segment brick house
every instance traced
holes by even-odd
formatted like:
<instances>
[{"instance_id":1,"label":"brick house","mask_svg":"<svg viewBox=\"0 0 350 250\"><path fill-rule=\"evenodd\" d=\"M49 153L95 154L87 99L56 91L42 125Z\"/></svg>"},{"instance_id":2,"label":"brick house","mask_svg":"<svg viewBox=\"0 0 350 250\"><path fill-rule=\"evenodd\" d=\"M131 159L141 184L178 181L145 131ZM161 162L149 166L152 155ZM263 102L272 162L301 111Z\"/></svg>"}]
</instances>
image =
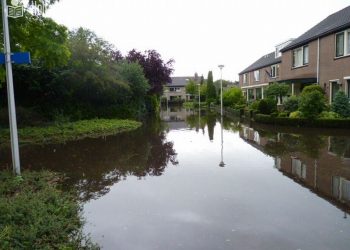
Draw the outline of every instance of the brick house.
<instances>
[{"instance_id":1,"label":"brick house","mask_svg":"<svg viewBox=\"0 0 350 250\"><path fill-rule=\"evenodd\" d=\"M193 77L189 76L181 77L171 77L171 82L168 83L164 86L163 97L168 102L182 102L187 101L194 98L186 94L186 86L189 82L191 80L197 82L201 81L197 74Z\"/></svg>"},{"instance_id":2,"label":"brick house","mask_svg":"<svg viewBox=\"0 0 350 250\"><path fill-rule=\"evenodd\" d=\"M281 54L280 63L278 82L285 82L291 84L291 95L299 94L306 85L311 84L319 84L325 91L330 104L339 90L343 90L350 98L350 6L349 6L329 16L325 19L285 46L280 49ZM248 89L244 83L244 74L252 75L252 72L246 72L248 68L240 73L240 85L243 90Z\"/></svg>"}]
</instances>

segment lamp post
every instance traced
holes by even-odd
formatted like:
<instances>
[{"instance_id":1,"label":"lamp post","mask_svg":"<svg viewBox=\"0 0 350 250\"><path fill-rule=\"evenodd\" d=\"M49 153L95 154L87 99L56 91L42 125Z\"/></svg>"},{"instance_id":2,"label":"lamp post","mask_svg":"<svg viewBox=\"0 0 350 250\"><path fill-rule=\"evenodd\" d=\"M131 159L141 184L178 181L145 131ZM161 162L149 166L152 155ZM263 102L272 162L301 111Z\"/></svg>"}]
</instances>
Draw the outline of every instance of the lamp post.
<instances>
[{"instance_id":1,"label":"lamp post","mask_svg":"<svg viewBox=\"0 0 350 250\"><path fill-rule=\"evenodd\" d=\"M217 67L219 67L221 75L220 82L220 91L221 107L221 161L219 165L220 167L224 167L225 165L224 161L223 160L223 95L222 78L222 70L224 67L224 65L220 65Z\"/></svg>"},{"instance_id":2,"label":"lamp post","mask_svg":"<svg viewBox=\"0 0 350 250\"><path fill-rule=\"evenodd\" d=\"M221 75L220 82L221 102L221 118L223 115L223 94L222 79L222 70L224 67L224 65L220 65L218 66L220 69Z\"/></svg>"},{"instance_id":3,"label":"lamp post","mask_svg":"<svg viewBox=\"0 0 350 250\"><path fill-rule=\"evenodd\" d=\"M11 144L12 158L13 170L15 174L19 175L21 174L20 169L20 160L19 153L18 136L17 127L16 112L14 94L13 79L12 66L11 55L10 40L8 20L8 8L6 0L1 0L2 8L2 13L4 44L5 62L6 70L7 88L8 100L9 120L10 126Z\"/></svg>"}]
</instances>

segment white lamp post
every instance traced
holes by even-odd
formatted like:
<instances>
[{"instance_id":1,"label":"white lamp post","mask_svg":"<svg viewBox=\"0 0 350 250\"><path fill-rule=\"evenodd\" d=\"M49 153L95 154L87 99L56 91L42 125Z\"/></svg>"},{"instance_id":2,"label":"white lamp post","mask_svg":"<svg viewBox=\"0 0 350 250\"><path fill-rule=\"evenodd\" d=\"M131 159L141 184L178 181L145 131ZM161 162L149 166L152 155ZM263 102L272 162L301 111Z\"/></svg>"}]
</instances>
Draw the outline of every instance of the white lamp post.
<instances>
[{"instance_id":1,"label":"white lamp post","mask_svg":"<svg viewBox=\"0 0 350 250\"><path fill-rule=\"evenodd\" d=\"M218 66L220 69L221 75L220 82L221 94L220 92L221 96L221 116L223 116L223 94L222 79L222 70L224 67L224 65L220 65Z\"/></svg>"},{"instance_id":2,"label":"white lamp post","mask_svg":"<svg viewBox=\"0 0 350 250\"><path fill-rule=\"evenodd\" d=\"M223 94L222 77L222 70L224 67L224 65L219 65L221 75L220 82L221 101L221 161L219 165L220 167L224 167L225 165L224 161L223 160Z\"/></svg>"}]
</instances>

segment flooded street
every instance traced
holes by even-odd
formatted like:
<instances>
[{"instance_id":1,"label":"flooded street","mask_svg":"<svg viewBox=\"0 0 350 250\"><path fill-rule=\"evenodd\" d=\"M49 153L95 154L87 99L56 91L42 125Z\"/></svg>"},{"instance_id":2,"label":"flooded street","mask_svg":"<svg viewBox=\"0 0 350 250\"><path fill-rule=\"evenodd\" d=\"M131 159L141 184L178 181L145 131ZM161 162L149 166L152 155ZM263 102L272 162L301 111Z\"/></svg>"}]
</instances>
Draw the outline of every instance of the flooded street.
<instances>
[{"instance_id":1,"label":"flooded street","mask_svg":"<svg viewBox=\"0 0 350 250\"><path fill-rule=\"evenodd\" d=\"M91 233L92 239L106 249L235 249L298 250L349 249L350 235L350 132L338 130L293 129L262 126L226 119L222 122L215 114L197 113L182 109L163 111L164 123L150 122L138 131L100 139L88 139L63 145L27 146L21 148L22 166L26 169L48 169L66 174L65 189L78 188L86 220L85 231ZM2 149L0 164L4 169L10 166L10 150Z\"/></svg>"}]
</instances>

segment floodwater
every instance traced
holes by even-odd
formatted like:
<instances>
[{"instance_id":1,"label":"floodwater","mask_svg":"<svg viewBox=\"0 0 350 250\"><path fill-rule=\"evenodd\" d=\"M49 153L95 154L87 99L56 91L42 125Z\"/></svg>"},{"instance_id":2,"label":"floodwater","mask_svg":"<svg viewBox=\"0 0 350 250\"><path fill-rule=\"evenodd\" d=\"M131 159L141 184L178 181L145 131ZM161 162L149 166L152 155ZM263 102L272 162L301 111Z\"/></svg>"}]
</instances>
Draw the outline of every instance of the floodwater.
<instances>
[{"instance_id":1,"label":"floodwater","mask_svg":"<svg viewBox=\"0 0 350 250\"><path fill-rule=\"evenodd\" d=\"M200 114L183 109L169 109L162 112L164 123L150 122L138 131L100 139L90 139L59 145L21 147L22 167L29 169L49 169L63 173L68 177L65 183L66 188L75 187L79 192L86 221L85 231L91 234L92 239L106 249L138 250L169 249L209 249L269 250L350 249L350 131L340 130L325 130L270 127L227 119L222 120L216 115L204 112ZM2 168L10 166L10 151L2 148L0 162Z\"/></svg>"}]
</instances>

